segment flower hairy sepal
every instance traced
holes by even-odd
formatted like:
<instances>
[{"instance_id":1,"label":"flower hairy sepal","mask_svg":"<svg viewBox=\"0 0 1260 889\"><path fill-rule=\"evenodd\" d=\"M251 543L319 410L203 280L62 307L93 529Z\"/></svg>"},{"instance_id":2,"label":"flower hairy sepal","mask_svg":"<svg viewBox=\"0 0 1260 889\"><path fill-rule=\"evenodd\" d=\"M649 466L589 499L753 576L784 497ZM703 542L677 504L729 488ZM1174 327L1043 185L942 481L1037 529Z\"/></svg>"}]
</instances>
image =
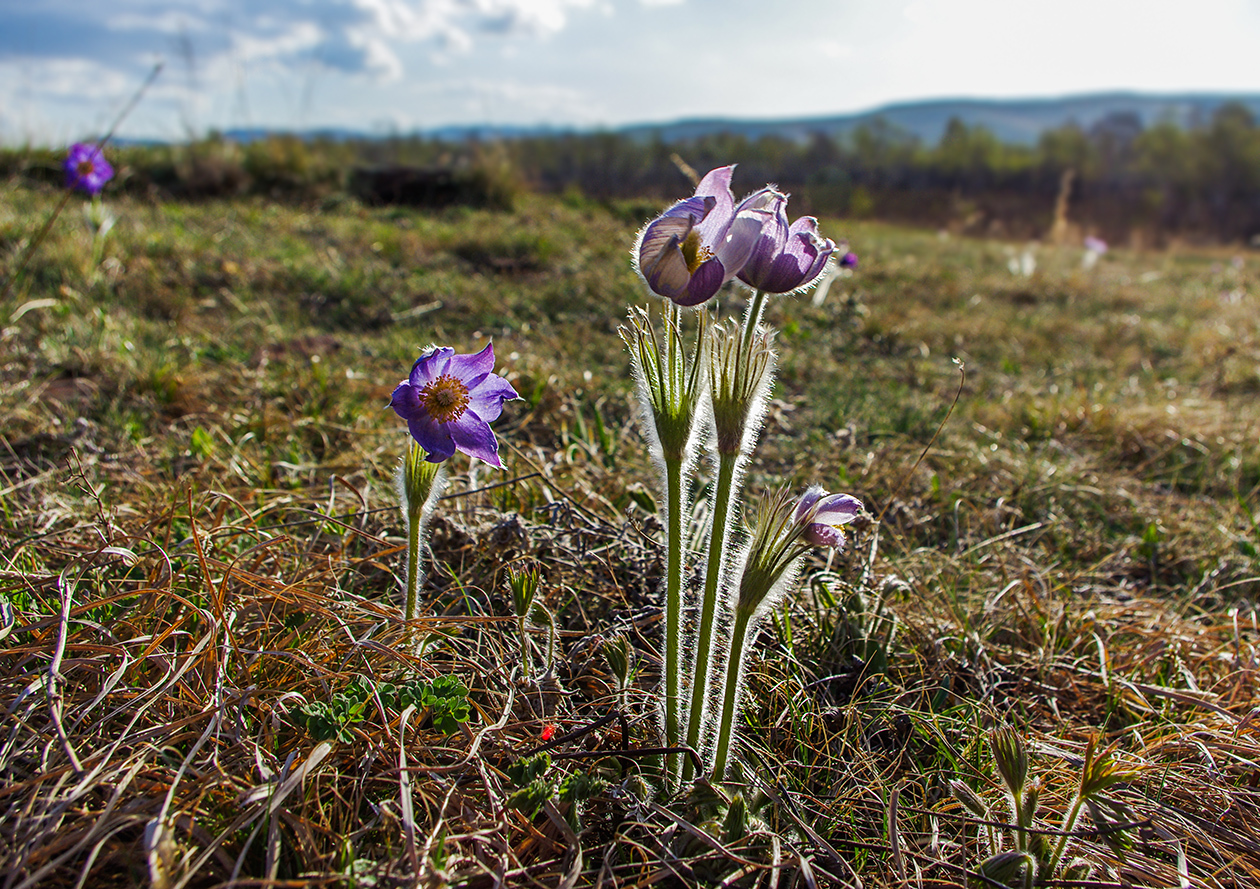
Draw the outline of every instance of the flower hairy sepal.
<instances>
[{"instance_id":1,"label":"flower hairy sepal","mask_svg":"<svg viewBox=\"0 0 1260 889\"><path fill-rule=\"evenodd\" d=\"M424 448L412 441L395 477L395 484L404 518L410 519L418 518L423 522L428 516L445 488L446 480L445 464L432 462Z\"/></svg>"},{"instance_id":2,"label":"flower hairy sepal","mask_svg":"<svg viewBox=\"0 0 1260 889\"><path fill-rule=\"evenodd\" d=\"M1017 803L1021 803L1029 766L1028 754L1022 738L1015 730L1008 726L994 730L990 736L990 746L998 772Z\"/></svg>"},{"instance_id":3,"label":"flower hairy sepal","mask_svg":"<svg viewBox=\"0 0 1260 889\"><path fill-rule=\"evenodd\" d=\"M510 566L507 574L508 584L512 594L513 607L517 617L523 620L530 616L533 603L540 583L541 577L539 570L533 567L518 569Z\"/></svg>"},{"instance_id":4,"label":"flower hairy sepal","mask_svg":"<svg viewBox=\"0 0 1260 889\"><path fill-rule=\"evenodd\" d=\"M617 682L618 689L623 689L627 687L633 672L635 656L633 648L625 634L617 633L603 641L602 651Z\"/></svg>"},{"instance_id":5,"label":"flower hairy sepal","mask_svg":"<svg viewBox=\"0 0 1260 889\"><path fill-rule=\"evenodd\" d=\"M760 326L748 338L736 323L715 326L710 337L709 366L710 385L716 448L720 454L739 455L751 452L759 434L774 373L776 357L772 347L772 332Z\"/></svg>"},{"instance_id":6,"label":"flower hairy sepal","mask_svg":"<svg viewBox=\"0 0 1260 889\"><path fill-rule=\"evenodd\" d=\"M975 886L996 884L1011 887L1030 887L1034 884L1037 872L1037 862L1029 853L1021 851L1005 851L993 855L983 861L977 871L986 879L982 880L971 879L970 885Z\"/></svg>"},{"instance_id":7,"label":"flower hairy sepal","mask_svg":"<svg viewBox=\"0 0 1260 889\"><path fill-rule=\"evenodd\" d=\"M787 488L780 489L759 500L754 512L752 536L747 547L737 590L736 612L752 618L771 597L772 593L787 586L795 576L795 567L798 560L812 545L804 539L805 527L795 519L795 505Z\"/></svg>"},{"instance_id":8,"label":"flower hairy sepal","mask_svg":"<svg viewBox=\"0 0 1260 889\"><path fill-rule=\"evenodd\" d=\"M703 423L699 422L704 403L701 397L705 380L701 370L708 327L708 315L703 312L696 313L700 325L696 346L688 358L680 328L680 316L676 309L665 308L663 337L659 337L646 310L637 307L630 309L628 326L622 326L619 332L629 351L642 410L642 425L655 450L659 448L659 458L686 464L693 460Z\"/></svg>"}]
</instances>

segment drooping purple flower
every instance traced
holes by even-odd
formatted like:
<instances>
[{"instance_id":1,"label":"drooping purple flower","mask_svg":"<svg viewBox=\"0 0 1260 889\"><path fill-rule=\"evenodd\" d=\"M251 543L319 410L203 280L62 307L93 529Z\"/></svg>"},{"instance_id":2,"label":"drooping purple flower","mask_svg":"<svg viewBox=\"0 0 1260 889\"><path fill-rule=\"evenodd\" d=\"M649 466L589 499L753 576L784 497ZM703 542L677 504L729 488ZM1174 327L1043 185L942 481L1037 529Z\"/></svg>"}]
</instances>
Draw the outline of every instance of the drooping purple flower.
<instances>
[{"instance_id":1,"label":"drooping purple flower","mask_svg":"<svg viewBox=\"0 0 1260 889\"><path fill-rule=\"evenodd\" d=\"M802 539L812 544L842 549L845 542L845 536L840 526L850 523L862 509L862 503L848 494L829 494L819 486L810 486L802 496L795 510L794 519L798 526L803 525Z\"/></svg>"},{"instance_id":2,"label":"drooping purple flower","mask_svg":"<svg viewBox=\"0 0 1260 889\"><path fill-rule=\"evenodd\" d=\"M711 170L699 183L694 196L672 206L643 229L633 251L636 268L652 290L682 306L695 306L707 301L742 268L751 252L762 224L764 214L752 211L737 212L730 188L732 165Z\"/></svg>"},{"instance_id":3,"label":"drooping purple flower","mask_svg":"<svg viewBox=\"0 0 1260 889\"><path fill-rule=\"evenodd\" d=\"M786 209L788 197L772 186L767 186L744 200L736 209L736 213L751 211L759 212L764 221L753 249L738 278L750 286L767 293L786 293L802 289L814 283L822 273L836 246L834 241L820 237L815 217L800 217L789 225Z\"/></svg>"},{"instance_id":4,"label":"drooping purple flower","mask_svg":"<svg viewBox=\"0 0 1260 889\"><path fill-rule=\"evenodd\" d=\"M114 175L114 171L99 146L83 143L75 143L70 149L63 165L66 176L66 188L71 189L77 188L92 196L97 195Z\"/></svg>"},{"instance_id":5,"label":"drooping purple flower","mask_svg":"<svg viewBox=\"0 0 1260 889\"><path fill-rule=\"evenodd\" d=\"M442 462L458 450L499 468L498 442L488 424L500 416L504 401L519 399L519 395L505 379L493 373L494 357L492 343L475 355L456 355L453 349L445 347L429 349L415 362L408 379L400 383L393 392L390 406L407 422L411 435L427 453L429 462Z\"/></svg>"}]
</instances>

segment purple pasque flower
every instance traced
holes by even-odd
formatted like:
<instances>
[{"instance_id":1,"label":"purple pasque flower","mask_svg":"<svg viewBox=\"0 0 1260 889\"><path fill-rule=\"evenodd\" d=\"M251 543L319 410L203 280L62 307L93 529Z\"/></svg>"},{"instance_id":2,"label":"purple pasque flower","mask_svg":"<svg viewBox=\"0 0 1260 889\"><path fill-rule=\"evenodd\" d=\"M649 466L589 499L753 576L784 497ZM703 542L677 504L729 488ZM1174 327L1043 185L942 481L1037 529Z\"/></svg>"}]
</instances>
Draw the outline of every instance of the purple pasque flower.
<instances>
[{"instance_id":1,"label":"purple pasque flower","mask_svg":"<svg viewBox=\"0 0 1260 889\"><path fill-rule=\"evenodd\" d=\"M823 271L836 246L834 241L820 237L815 217L800 217L789 225L786 209L788 197L772 186L767 186L742 201L735 213L755 212L764 220L754 247L738 276L746 284L765 293L786 293L802 289L814 283Z\"/></svg>"},{"instance_id":2,"label":"purple pasque flower","mask_svg":"<svg viewBox=\"0 0 1260 889\"><path fill-rule=\"evenodd\" d=\"M829 494L821 486L810 486L802 496L794 512L794 520L798 526L804 526L801 536L808 543L840 549L844 546L845 536L840 526L850 523L862 509L862 503L848 494Z\"/></svg>"},{"instance_id":3,"label":"purple pasque flower","mask_svg":"<svg viewBox=\"0 0 1260 889\"><path fill-rule=\"evenodd\" d=\"M859 260L857 254L851 251L846 251L837 264L843 269L855 269L858 265Z\"/></svg>"},{"instance_id":4,"label":"purple pasque flower","mask_svg":"<svg viewBox=\"0 0 1260 889\"><path fill-rule=\"evenodd\" d=\"M493 373L494 357L492 342L476 355L456 355L453 349L445 347L431 347L415 362L408 379L400 383L393 392L390 406L407 422L411 435L426 452L428 462L442 462L458 450L499 468L498 442L488 424L500 416L504 402L521 397L504 378Z\"/></svg>"},{"instance_id":5,"label":"purple pasque flower","mask_svg":"<svg viewBox=\"0 0 1260 889\"><path fill-rule=\"evenodd\" d=\"M76 143L70 148L63 165L66 176L66 188L71 189L77 188L92 196L97 195L114 175L114 169L105 158L100 146L83 143Z\"/></svg>"},{"instance_id":6,"label":"purple pasque flower","mask_svg":"<svg viewBox=\"0 0 1260 889\"><path fill-rule=\"evenodd\" d=\"M693 196L672 206L643 229L633 251L636 268L653 291L682 306L695 306L707 301L743 267L755 243L762 221L757 213L736 211L730 183L734 165L713 169L701 180Z\"/></svg>"}]
</instances>

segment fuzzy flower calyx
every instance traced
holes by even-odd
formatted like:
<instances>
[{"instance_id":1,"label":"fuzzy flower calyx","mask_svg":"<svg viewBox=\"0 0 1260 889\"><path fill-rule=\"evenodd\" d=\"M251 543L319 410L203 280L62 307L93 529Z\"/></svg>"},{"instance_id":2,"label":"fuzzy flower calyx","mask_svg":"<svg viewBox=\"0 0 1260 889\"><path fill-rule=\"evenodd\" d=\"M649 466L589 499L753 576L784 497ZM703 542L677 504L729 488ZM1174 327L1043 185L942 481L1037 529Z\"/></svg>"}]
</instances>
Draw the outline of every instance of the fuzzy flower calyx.
<instances>
[{"instance_id":1,"label":"fuzzy flower calyx","mask_svg":"<svg viewBox=\"0 0 1260 889\"><path fill-rule=\"evenodd\" d=\"M693 453L696 437L701 425L698 421L704 378L701 369L707 334L707 315L699 313L700 330L695 351L688 357L679 328L678 310L672 307L666 313L663 337L658 337L647 312L638 308L630 309L630 324L620 329L620 333L629 350L644 412L644 422L655 431L655 437L665 460L685 460Z\"/></svg>"},{"instance_id":2,"label":"fuzzy flower calyx","mask_svg":"<svg viewBox=\"0 0 1260 889\"><path fill-rule=\"evenodd\" d=\"M708 300L740 271L749 257L760 231L764 213L736 210L730 186L734 165L713 169L701 181L692 197L675 204L646 226L640 234L633 253L636 268L654 292L682 306L696 306Z\"/></svg>"},{"instance_id":3,"label":"fuzzy flower calyx","mask_svg":"<svg viewBox=\"0 0 1260 889\"><path fill-rule=\"evenodd\" d=\"M499 417L504 401L519 399L519 395L505 379L493 373L494 357L492 343L475 355L456 355L452 348L437 347L427 350L416 362L408 378L396 386L390 405L408 424L411 435L427 453L429 462L442 462L458 450L499 468L498 443L488 424Z\"/></svg>"},{"instance_id":4,"label":"fuzzy flower calyx","mask_svg":"<svg viewBox=\"0 0 1260 889\"><path fill-rule=\"evenodd\" d=\"M758 237L747 261L738 275L741 281L758 290L768 293L786 293L806 288L817 281L836 248L835 242L820 236L815 218L806 216L789 223L786 211L788 197L772 186L767 186L742 201L735 213L755 214L762 222Z\"/></svg>"},{"instance_id":5,"label":"fuzzy flower calyx","mask_svg":"<svg viewBox=\"0 0 1260 889\"><path fill-rule=\"evenodd\" d=\"M71 146L63 165L66 176L66 188L71 189L79 189L92 196L98 195L105 185L114 175L114 169L105 158L102 151L98 146L84 143L76 143Z\"/></svg>"},{"instance_id":6,"label":"fuzzy flower calyx","mask_svg":"<svg viewBox=\"0 0 1260 889\"><path fill-rule=\"evenodd\" d=\"M811 486L798 502L793 519L801 529L801 538L809 544L842 549L846 540L841 526L850 523L862 509L862 503L848 494L829 494L819 486Z\"/></svg>"},{"instance_id":7,"label":"fuzzy flower calyx","mask_svg":"<svg viewBox=\"0 0 1260 889\"><path fill-rule=\"evenodd\" d=\"M775 360L771 332L761 326L747 340L736 324L714 326L709 353L710 390L717 452L734 455L751 451L759 431L767 395L773 379Z\"/></svg>"}]
</instances>

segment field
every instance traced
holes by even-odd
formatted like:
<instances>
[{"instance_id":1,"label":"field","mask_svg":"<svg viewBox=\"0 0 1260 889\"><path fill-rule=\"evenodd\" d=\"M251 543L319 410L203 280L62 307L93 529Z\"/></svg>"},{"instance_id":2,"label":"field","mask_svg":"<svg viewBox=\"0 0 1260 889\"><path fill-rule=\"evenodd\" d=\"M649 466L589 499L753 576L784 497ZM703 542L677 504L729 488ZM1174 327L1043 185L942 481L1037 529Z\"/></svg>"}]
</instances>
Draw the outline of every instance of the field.
<instances>
[{"instance_id":1,"label":"field","mask_svg":"<svg viewBox=\"0 0 1260 889\"><path fill-rule=\"evenodd\" d=\"M0 310L0 583L9 631L0 642L0 868L6 886L538 885L903 886L1016 885L984 860L1016 843L1004 784L990 752L992 729L1007 725L1023 740L1040 792L1029 831L1091 866L1048 876L1046 886L1260 886L1259 594L1260 590L1260 257L1230 248L1110 253L1085 269L1079 248L1036 247L1034 272L1012 273L1026 246L826 218L823 233L848 238L862 265L818 301L805 294L770 303L781 366L748 489L817 484L860 497L868 512L841 555L811 555L804 580L762 630L753 651L737 781L668 797L654 784L660 637L661 534L655 473L634 420L628 356L617 334L629 307L652 301L628 262L635 231L660 208L655 203L523 196L514 211L371 209L335 195L316 205L251 199L181 203L107 198L118 220L98 259L74 198ZM493 340L498 370L523 394L495 425L505 464L500 472L457 455L435 516L420 618L408 627L399 611L406 533L391 480L409 439L388 399L426 344L470 352ZM557 630L552 670L540 681L525 676L506 575L533 565ZM10 180L0 198L0 266L7 278L60 193ZM1110 749L1108 800L1070 819L1083 770ZM632 638L638 678L619 691L599 644L616 629ZM548 628L530 630L536 664L548 658ZM739 316L745 294L720 294L720 315Z\"/></svg>"}]
</instances>

